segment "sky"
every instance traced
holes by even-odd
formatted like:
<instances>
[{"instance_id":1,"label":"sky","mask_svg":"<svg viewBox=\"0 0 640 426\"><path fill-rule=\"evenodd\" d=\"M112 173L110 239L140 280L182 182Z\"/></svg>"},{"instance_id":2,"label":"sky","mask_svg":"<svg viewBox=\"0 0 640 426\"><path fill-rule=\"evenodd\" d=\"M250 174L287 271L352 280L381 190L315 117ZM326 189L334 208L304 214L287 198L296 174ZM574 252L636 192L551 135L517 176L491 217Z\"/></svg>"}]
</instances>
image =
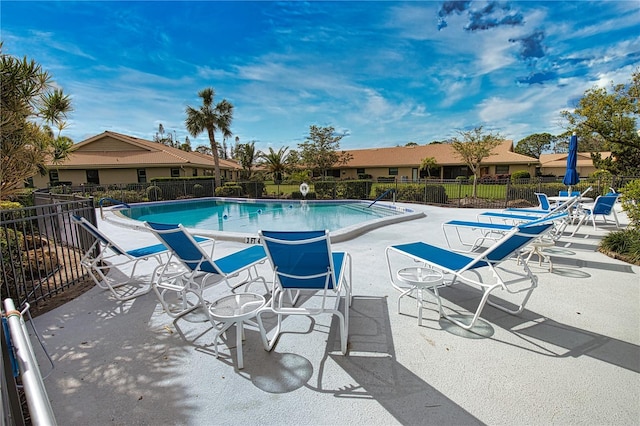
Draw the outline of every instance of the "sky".
<instances>
[{"instance_id":1,"label":"sky","mask_svg":"<svg viewBox=\"0 0 640 426\"><path fill-rule=\"evenodd\" d=\"M258 150L296 148L308 137L310 125L332 126L341 138L340 149L355 149L400 146L412 141L421 145L460 136L460 132L482 126L485 132L497 133L516 142L531 134L545 132L557 135L567 130L559 112L573 109L587 89L630 82L632 72L640 66L640 1L413 1L397 2L337 1L333 2L207 1L180 2L158 1L1 1L0 6L0 32L4 54L33 59L50 73L56 85L71 97L74 109L62 134L78 142L108 130L152 141L160 124L182 142L188 134L184 125L186 106L200 107L199 90L214 87L216 103L224 99L235 105L231 131L242 143L253 142ZM209 145L206 133L190 138L192 146Z\"/></svg>"}]
</instances>

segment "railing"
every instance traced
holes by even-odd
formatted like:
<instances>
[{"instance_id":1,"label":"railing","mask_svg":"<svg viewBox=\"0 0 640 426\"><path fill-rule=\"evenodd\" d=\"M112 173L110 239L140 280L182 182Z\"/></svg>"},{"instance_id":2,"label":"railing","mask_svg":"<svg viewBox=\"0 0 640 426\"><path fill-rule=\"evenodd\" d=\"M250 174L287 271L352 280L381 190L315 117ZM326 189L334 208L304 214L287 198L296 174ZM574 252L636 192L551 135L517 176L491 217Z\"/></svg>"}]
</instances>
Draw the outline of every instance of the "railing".
<instances>
[{"instance_id":1,"label":"railing","mask_svg":"<svg viewBox=\"0 0 640 426\"><path fill-rule=\"evenodd\" d=\"M29 303L32 307L37 308L54 295L73 285L85 283L88 278L80 264L81 257L92 243L83 235L78 233L71 220L71 214L77 214L89 218L95 223L95 211L92 199L73 199L68 201L45 194L39 194L35 199L36 206L0 211L0 299L11 298L20 306Z\"/></svg>"},{"instance_id":2,"label":"railing","mask_svg":"<svg viewBox=\"0 0 640 426\"><path fill-rule=\"evenodd\" d=\"M12 349L2 356L14 357L17 361L19 374L27 402L29 417L32 425L56 425L56 420L46 390L44 383L35 355L23 317L24 312L16 310L13 300L8 298L4 300L5 316L8 327ZM15 400L6 407L8 412L12 413L13 420L7 424L21 424L25 419L16 418ZM3 365L3 375L7 373Z\"/></svg>"},{"instance_id":3,"label":"railing","mask_svg":"<svg viewBox=\"0 0 640 426\"><path fill-rule=\"evenodd\" d=\"M386 196L390 192L395 194L395 189L389 189L379 196L370 204L366 207L370 207L372 206L378 201ZM394 200L395 202L395 198L394 196Z\"/></svg>"},{"instance_id":4,"label":"railing","mask_svg":"<svg viewBox=\"0 0 640 426\"><path fill-rule=\"evenodd\" d=\"M103 206L104 202L106 201L116 205L121 205L129 209L130 205L124 202L108 197L104 197L99 200L100 217L104 219Z\"/></svg>"}]
</instances>

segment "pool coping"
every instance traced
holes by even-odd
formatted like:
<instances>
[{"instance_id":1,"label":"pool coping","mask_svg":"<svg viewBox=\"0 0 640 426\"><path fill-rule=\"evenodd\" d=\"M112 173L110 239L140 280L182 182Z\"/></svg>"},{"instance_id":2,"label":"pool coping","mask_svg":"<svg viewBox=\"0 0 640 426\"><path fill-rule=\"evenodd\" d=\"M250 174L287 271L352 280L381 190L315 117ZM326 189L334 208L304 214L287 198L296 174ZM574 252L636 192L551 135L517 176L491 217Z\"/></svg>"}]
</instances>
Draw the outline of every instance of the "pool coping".
<instances>
[{"instance_id":1,"label":"pool coping","mask_svg":"<svg viewBox=\"0 0 640 426\"><path fill-rule=\"evenodd\" d=\"M331 243L336 243L350 240L370 231L384 226L425 217L425 213L413 210L403 206L399 206L392 202L381 201L375 202L378 207L399 211L404 214L376 219L349 226L330 232ZM242 202L246 203L271 202L306 202L315 204L344 202L361 203L366 205L367 201L359 200L294 200L272 199L253 199L222 197L206 197L197 199L183 200L172 200L141 203L135 203L136 206L144 205L163 204L183 202L191 202L212 200ZM128 229L148 231L142 222L130 218L122 214L123 205L116 205L99 210L103 220ZM210 237L219 240L239 242L249 244L259 244L260 241L257 234L222 231L205 230L197 228L187 228L192 234Z\"/></svg>"}]
</instances>

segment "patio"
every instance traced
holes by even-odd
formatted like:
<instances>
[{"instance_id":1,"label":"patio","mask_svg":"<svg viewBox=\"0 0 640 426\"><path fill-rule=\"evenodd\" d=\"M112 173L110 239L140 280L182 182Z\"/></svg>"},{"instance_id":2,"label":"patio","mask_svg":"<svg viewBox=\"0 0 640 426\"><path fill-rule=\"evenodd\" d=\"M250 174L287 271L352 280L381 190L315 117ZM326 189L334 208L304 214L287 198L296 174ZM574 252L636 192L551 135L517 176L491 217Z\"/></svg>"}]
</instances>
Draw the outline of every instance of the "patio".
<instances>
[{"instance_id":1,"label":"patio","mask_svg":"<svg viewBox=\"0 0 640 426\"><path fill-rule=\"evenodd\" d=\"M153 293L122 303L110 298L109 293L95 287L77 299L34 319L56 367L44 381L59 425L108 424L293 424L297 425L338 424L636 424L640 415L640 331L640 268L597 253L598 240L615 226L583 227L571 238L572 227L550 252L554 265L552 274L535 259L529 264L540 280L523 314L513 317L487 305L473 334L440 319L434 302L424 313L423 325L418 327L415 301L405 297L400 315L396 306L398 294L391 285L383 252L388 245L420 240L445 247L441 223L451 219L474 220L479 210L410 205L425 212L426 217L383 227L332 247L352 253L354 298L349 327L349 356L341 356L336 326L329 317L288 317L286 330L273 352L264 352L257 332L247 329L244 345L244 370L235 369L235 350L220 346L221 358L214 358L209 324L196 312L175 322L163 312ZM127 248L156 243L152 234L127 230L102 221L98 226ZM458 286L441 292L446 306L463 314L477 302L478 293ZM216 244L216 254L221 255L243 248L241 243L222 241ZM36 341L34 345L45 375L50 370ZM628 223L624 214L619 215L622 223Z\"/></svg>"}]
</instances>

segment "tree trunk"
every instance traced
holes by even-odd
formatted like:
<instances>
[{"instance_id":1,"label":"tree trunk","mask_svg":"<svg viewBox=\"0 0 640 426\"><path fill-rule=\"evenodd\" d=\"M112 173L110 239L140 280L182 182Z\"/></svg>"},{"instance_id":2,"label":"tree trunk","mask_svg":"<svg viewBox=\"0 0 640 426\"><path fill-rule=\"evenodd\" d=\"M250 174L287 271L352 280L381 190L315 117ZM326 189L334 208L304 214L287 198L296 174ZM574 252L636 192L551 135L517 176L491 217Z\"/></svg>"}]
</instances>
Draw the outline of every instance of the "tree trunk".
<instances>
[{"instance_id":1,"label":"tree trunk","mask_svg":"<svg viewBox=\"0 0 640 426\"><path fill-rule=\"evenodd\" d=\"M208 129L208 134L214 159L214 172L215 184L216 188L221 187L221 178L218 152L213 129Z\"/></svg>"}]
</instances>

